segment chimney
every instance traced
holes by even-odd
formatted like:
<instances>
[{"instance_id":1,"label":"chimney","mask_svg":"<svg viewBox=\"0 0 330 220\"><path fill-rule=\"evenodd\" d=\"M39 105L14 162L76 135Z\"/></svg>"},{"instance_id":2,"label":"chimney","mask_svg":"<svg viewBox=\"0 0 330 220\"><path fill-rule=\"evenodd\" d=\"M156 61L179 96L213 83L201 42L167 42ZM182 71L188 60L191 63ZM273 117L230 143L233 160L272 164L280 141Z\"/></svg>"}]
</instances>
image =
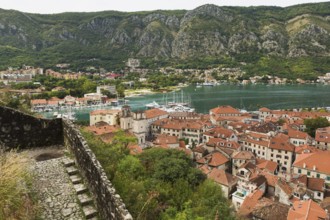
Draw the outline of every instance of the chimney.
<instances>
[{"instance_id":1,"label":"chimney","mask_svg":"<svg viewBox=\"0 0 330 220\"><path fill-rule=\"evenodd\" d=\"M315 172L316 168L316 165L313 165L313 169Z\"/></svg>"},{"instance_id":2,"label":"chimney","mask_svg":"<svg viewBox=\"0 0 330 220\"><path fill-rule=\"evenodd\" d=\"M306 163L304 163L303 166L303 168L306 168Z\"/></svg>"}]
</instances>

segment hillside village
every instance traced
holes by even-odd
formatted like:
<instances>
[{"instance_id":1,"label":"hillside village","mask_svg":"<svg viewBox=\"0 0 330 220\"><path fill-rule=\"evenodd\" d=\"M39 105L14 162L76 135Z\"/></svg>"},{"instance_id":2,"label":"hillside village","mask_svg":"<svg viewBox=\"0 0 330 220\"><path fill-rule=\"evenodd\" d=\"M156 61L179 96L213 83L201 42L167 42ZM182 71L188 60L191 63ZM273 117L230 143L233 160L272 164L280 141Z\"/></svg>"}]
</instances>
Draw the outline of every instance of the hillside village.
<instances>
[{"instance_id":1,"label":"hillside village","mask_svg":"<svg viewBox=\"0 0 330 220\"><path fill-rule=\"evenodd\" d=\"M120 129L126 131L128 135L133 135L139 140L137 144L129 146L131 154L140 154L145 148L156 147L184 151L195 163L198 168L210 179L212 179L222 187L223 193L232 203L238 215L255 219L325 219L329 217L327 211L330 207L330 170L329 166L330 156L330 127L316 129L315 139L303 130L307 129L304 123L304 119L326 118L330 122L330 112L301 112L273 110L266 108L261 108L255 113L242 112L230 106L221 106L211 109L208 114L181 112L169 113L159 109L151 109L144 111L132 112L129 106L125 106L120 110L95 110L90 113L90 126L85 128L106 142L110 142L114 132Z\"/></svg>"}]
</instances>

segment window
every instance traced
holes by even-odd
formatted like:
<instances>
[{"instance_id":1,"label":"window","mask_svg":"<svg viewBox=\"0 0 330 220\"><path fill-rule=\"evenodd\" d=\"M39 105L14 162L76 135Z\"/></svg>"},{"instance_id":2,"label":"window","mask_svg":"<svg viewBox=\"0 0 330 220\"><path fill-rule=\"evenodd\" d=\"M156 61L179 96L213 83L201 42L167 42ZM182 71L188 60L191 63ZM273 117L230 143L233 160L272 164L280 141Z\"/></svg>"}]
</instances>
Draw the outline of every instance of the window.
<instances>
[{"instance_id":1,"label":"window","mask_svg":"<svg viewBox=\"0 0 330 220\"><path fill-rule=\"evenodd\" d=\"M330 181L330 176L327 176L327 180Z\"/></svg>"},{"instance_id":2,"label":"window","mask_svg":"<svg viewBox=\"0 0 330 220\"><path fill-rule=\"evenodd\" d=\"M311 174L311 172L309 170L307 173L307 176L310 176Z\"/></svg>"},{"instance_id":3,"label":"window","mask_svg":"<svg viewBox=\"0 0 330 220\"><path fill-rule=\"evenodd\" d=\"M298 169L298 173L301 174L301 169Z\"/></svg>"},{"instance_id":4,"label":"window","mask_svg":"<svg viewBox=\"0 0 330 220\"><path fill-rule=\"evenodd\" d=\"M318 178L320 178L320 174L318 172L316 176Z\"/></svg>"},{"instance_id":5,"label":"window","mask_svg":"<svg viewBox=\"0 0 330 220\"><path fill-rule=\"evenodd\" d=\"M320 191L319 193L318 191L317 196L320 197L321 195Z\"/></svg>"}]
</instances>

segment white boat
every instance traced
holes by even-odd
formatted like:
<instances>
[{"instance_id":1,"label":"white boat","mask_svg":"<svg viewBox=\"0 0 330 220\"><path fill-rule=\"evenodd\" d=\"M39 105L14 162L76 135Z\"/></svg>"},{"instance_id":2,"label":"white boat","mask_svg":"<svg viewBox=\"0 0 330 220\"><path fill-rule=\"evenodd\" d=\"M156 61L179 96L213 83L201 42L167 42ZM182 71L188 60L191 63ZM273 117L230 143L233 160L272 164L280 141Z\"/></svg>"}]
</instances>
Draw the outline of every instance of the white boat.
<instances>
[{"instance_id":1,"label":"white boat","mask_svg":"<svg viewBox=\"0 0 330 220\"><path fill-rule=\"evenodd\" d=\"M214 86L214 83L210 82L205 82L201 85L206 86Z\"/></svg>"},{"instance_id":2,"label":"white boat","mask_svg":"<svg viewBox=\"0 0 330 220\"><path fill-rule=\"evenodd\" d=\"M145 105L147 108L160 108L161 106L155 101L151 102L153 103L149 103Z\"/></svg>"}]
</instances>

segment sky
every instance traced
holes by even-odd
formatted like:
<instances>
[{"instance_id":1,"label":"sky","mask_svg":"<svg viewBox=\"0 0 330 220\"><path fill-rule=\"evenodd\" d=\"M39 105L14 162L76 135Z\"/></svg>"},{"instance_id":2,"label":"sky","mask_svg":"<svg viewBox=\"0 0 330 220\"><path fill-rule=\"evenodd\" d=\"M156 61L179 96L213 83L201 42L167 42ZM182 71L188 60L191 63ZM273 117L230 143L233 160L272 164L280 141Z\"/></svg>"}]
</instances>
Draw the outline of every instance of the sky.
<instances>
[{"instance_id":1,"label":"sky","mask_svg":"<svg viewBox=\"0 0 330 220\"><path fill-rule=\"evenodd\" d=\"M131 12L134 11L147 11L161 9L165 10L182 9L190 10L204 4L213 4L221 6L258 6L263 5L284 7L299 4L317 2L326 2L329 0L320 0L316 1L312 0L271 0L273 1L265 0L165 0L94 0L0 0L0 8L5 9L12 9L25 12L47 14L66 12L81 12L102 11L111 10Z\"/></svg>"}]
</instances>

